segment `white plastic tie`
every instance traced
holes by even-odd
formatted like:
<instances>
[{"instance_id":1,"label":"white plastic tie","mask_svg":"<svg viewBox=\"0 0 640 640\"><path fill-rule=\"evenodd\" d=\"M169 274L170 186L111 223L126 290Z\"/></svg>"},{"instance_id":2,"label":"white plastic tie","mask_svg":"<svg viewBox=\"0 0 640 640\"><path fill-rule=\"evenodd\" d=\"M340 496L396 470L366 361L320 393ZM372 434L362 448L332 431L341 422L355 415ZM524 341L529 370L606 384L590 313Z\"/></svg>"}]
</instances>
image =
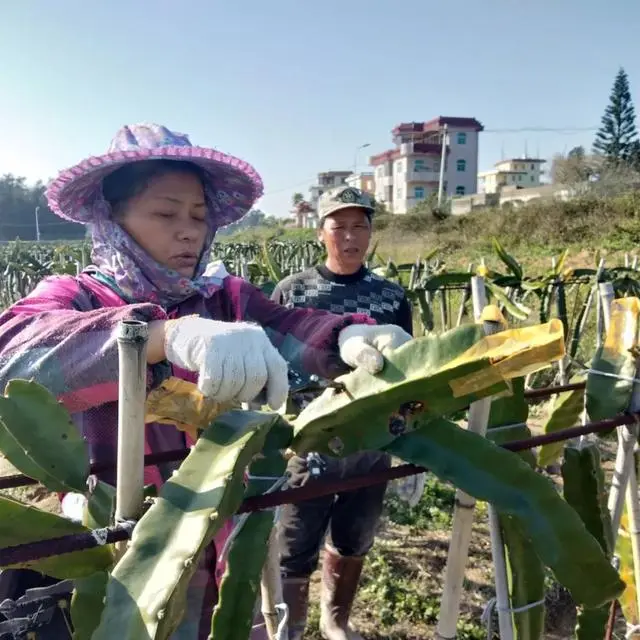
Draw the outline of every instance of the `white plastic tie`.
<instances>
[{"instance_id":1,"label":"white plastic tie","mask_svg":"<svg viewBox=\"0 0 640 640\"><path fill-rule=\"evenodd\" d=\"M103 546L107 544L108 535L109 531L107 528L102 528L98 529L91 530L91 535L99 546Z\"/></svg>"},{"instance_id":2,"label":"white plastic tie","mask_svg":"<svg viewBox=\"0 0 640 640\"><path fill-rule=\"evenodd\" d=\"M621 375L602 371L594 369L586 369L587 373L601 376L620 380L635 383L640 384L640 379L634 377Z\"/></svg>"},{"instance_id":3,"label":"white plastic tie","mask_svg":"<svg viewBox=\"0 0 640 640\"><path fill-rule=\"evenodd\" d=\"M545 601L544 599L515 608L506 608L498 607L496 598L494 597L488 601L483 610L481 617L481 624L485 625L487 629L487 640L492 640L493 634L493 614L494 610L501 613L521 613L543 605L544 605Z\"/></svg>"},{"instance_id":4,"label":"white plastic tie","mask_svg":"<svg viewBox=\"0 0 640 640\"><path fill-rule=\"evenodd\" d=\"M283 602L275 605L276 610L281 614L281 618L279 621L278 627L276 631L274 640L287 640L285 635L285 631L287 627L289 616L289 609L287 604Z\"/></svg>"},{"instance_id":5,"label":"white plastic tie","mask_svg":"<svg viewBox=\"0 0 640 640\"><path fill-rule=\"evenodd\" d=\"M275 608L279 614L279 622L274 636L274 640L287 640L287 636L285 634L285 630L287 626L289 615L289 609L287 604L283 602L275 605ZM257 629L267 626L264 621L251 627L252 629Z\"/></svg>"},{"instance_id":6,"label":"white plastic tie","mask_svg":"<svg viewBox=\"0 0 640 640\"><path fill-rule=\"evenodd\" d=\"M640 624L635 624L637 625L627 625L627 631L625 635L625 640L627 640L631 639L634 635L639 634L640 634Z\"/></svg>"}]
</instances>

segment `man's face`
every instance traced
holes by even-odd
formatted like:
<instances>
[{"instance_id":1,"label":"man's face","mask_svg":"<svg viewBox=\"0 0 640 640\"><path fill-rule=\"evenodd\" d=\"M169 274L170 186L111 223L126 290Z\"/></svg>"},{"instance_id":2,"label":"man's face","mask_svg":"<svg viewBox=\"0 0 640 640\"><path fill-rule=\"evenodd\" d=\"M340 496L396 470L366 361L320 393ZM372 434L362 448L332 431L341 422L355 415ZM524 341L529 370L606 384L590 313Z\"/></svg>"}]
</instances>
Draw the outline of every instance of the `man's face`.
<instances>
[{"instance_id":1,"label":"man's face","mask_svg":"<svg viewBox=\"0 0 640 640\"><path fill-rule=\"evenodd\" d=\"M357 271L364 262L371 237L371 223L364 209L357 207L351 207L340 210L326 217L319 232L319 238L325 244L329 260L341 266L347 270Z\"/></svg>"}]
</instances>

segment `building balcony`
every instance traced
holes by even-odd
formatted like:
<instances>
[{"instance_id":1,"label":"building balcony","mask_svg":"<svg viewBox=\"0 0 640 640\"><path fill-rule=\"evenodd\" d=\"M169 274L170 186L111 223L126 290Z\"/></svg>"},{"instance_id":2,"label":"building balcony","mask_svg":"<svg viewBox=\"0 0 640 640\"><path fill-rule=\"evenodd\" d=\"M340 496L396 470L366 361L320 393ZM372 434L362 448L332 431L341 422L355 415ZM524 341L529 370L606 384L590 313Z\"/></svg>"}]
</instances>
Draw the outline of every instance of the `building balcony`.
<instances>
[{"instance_id":1,"label":"building balcony","mask_svg":"<svg viewBox=\"0 0 640 640\"><path fill-rule=\"evenodd\" d=\"M426 170L424 171L409 171L403 174L401 174L405 181L406 182L411 182L428 183L439 182L439 171L432 171Z\"/></svg>"},{"instance_id":2,"label":"building balcony","mask_svg":"<svg viewBox=\"0 0 640 640\"><path fill-rule=\"evenodd\" d=\"M413 153L422 153L432 155L441 155L442 151L442 146L440 142L414 142L413 145ZM447 145L445 149L445 153L449 153L449 146Z\"/></svg>"},{"instance_id":3,"label":"building balcony","mask_svg":"<svg viewBox=\"0 0 640 640\"><path fill-rule=\"evenodd\" d=\"M400 144L398 148L401 156L419 155L422 156L431 156L440 157L442 153L442 145L437 143L417 142L408 142ZM445 153L448 154L450 150L448 146L445 149Z\"/></svg>"}]
</instances>

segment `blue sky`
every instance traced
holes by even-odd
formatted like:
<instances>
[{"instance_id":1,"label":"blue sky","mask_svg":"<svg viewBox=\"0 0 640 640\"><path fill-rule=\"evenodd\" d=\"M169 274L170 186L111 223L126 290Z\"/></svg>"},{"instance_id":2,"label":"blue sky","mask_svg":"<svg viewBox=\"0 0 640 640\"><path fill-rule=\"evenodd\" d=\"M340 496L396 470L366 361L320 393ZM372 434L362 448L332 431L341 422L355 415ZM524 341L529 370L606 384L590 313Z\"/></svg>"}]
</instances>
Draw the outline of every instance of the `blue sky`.
<instances>
[{"instance_id":1,"label":"blue sky","mask_svg":"<svg viewBox=\"0 0 640 640\"><path fill-rule=\"evenodd\" d=\"M266 194L259 205L267 214L287 214L293 191L305 191L318 171L352 168L356 146L370 142L372 154L391 147L390 131L398 122L427 120L439 115L476 117L487 127L480 140L480 168L486 169L503 156L521 155L525 150L548 158L577 144L592 145L593 131L566 131L598 126L618 66L623 65L629 74L633 96L640 110L639 1L633 0L451 0L440 2L427 0L112 0L107 2L28 0L2 3L0 14L0 87L0 171L46 180L88 155L104 152L114 132L124 123L155 121L189 134L193 143L216 147L250 161L264 178ZM558 132L500 130L556 128ZM369 155L360 155L361 171Z\"/></svg>"}]
</instances>

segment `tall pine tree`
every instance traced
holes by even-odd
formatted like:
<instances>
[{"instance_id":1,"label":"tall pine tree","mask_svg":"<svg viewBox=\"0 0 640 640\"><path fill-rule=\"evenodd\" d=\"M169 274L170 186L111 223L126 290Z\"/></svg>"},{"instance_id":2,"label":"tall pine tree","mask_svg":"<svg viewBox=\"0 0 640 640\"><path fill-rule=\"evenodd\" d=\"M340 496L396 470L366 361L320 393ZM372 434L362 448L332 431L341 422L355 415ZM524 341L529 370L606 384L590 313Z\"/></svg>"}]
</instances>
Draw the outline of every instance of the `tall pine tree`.
<instances>
[{"instance_id":1,"label":"tall pine tree","mask_svg":"<svg viewBox=\"0 0 640 640\"><path fill-rule=\"evenodd\" d=\"M634 164L637 160L639 144L635 118L635 110L631 96L628 78L625 70L621 67L616 76L610 98L610 102L606 109L601 121L601 126L596 135L593 147L593 152L603 156L609 161L615 164L622 163Z\"/></svg>"}]
</instances>

